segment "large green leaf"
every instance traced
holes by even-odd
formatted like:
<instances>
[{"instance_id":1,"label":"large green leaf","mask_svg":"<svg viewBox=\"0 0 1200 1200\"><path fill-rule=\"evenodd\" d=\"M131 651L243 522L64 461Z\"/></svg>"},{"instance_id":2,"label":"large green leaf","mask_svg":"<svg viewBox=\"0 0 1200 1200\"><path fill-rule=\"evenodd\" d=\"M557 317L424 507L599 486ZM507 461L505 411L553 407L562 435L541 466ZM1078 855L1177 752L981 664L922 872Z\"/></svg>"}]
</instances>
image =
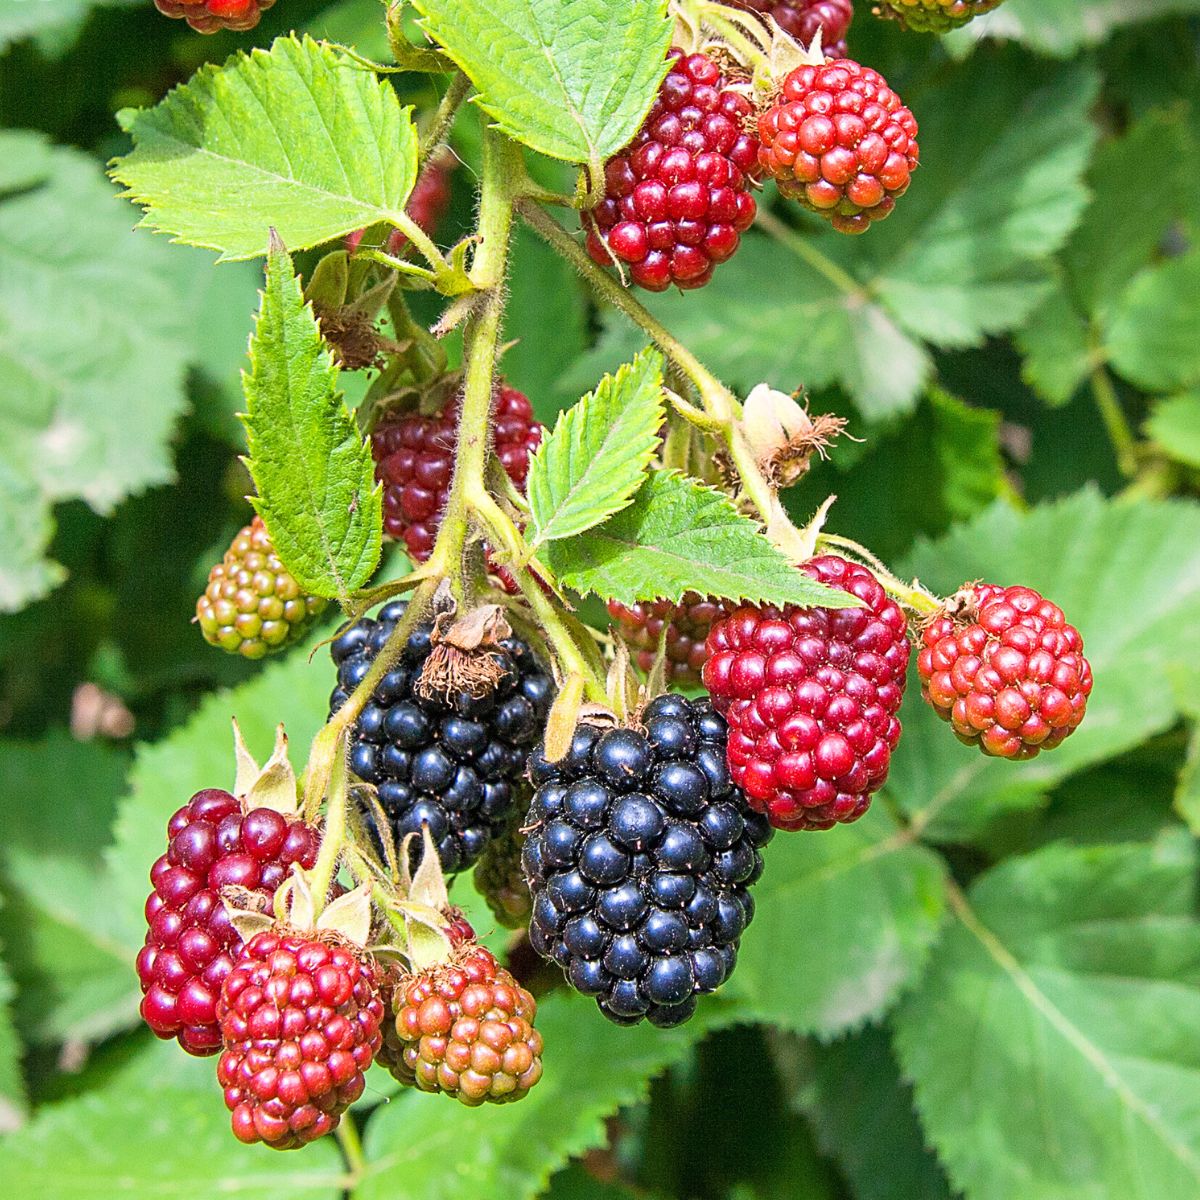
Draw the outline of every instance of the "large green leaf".
<instances>
[{"instance_id":1,"label":"large green leaf","mask_svg":"<svg viewBox=\"0 0 1200 1200\"><path fill-rule=\"evenodd\" d=\"M547 996L538 1009L537 1024L545 1040L543 1080L522 1102L480 1113L436 1096L410 1092L377 1113L368 1127L366 1141L368 1166L353 1200L390 1200L399 1194L421 1196L423 1200L460 1200L464 1194L513 1200L532 1200L568 1158L606 1141L605 1117L644 1096L650 1078L686 1055L697 1038L735 1013L715 999L708 1000L691 1022L677 1029L661 1031L647 1025L620 1029L604 1019L591 1001L562 989Z\"/></svg>"},{"instance_id":2,"label":"large green leaf","mask_svg":"<svg viewBox=\"0 0 1200 1200\"><path fill-rule=\"evenodd\" d=\"M175 240L219 250L223 260L252 258L267 253L269 229L275 228L286 245L298 251L371 224L400 220L416 174L417 137L407 109L401 109L393 87L309 38L278 38L270 49L236 56L223 66L207 66L153 109L122 112L121 119L134 140L134 151L114 162L112 176L127 187L127 195L147 209L142 224L172 235Z\"/></svg>"},{"instance_id":3,"label":"large green leaf","mask_svg":"<svg viewBox=\"0 0 1200 1200\"><path fill-rule=\"evenodd\" d=\"M369 442L364 439L337 389L338 373L285 249L274 241L269 254L263 302L250 349L251 371L246 377L248 466L258 492L253 504L265 521L281 560L303 588L314 594L343 600L369 580L380 558L382 531L382 487L376 484Z\"/></svg>"},{"instance_id":4,"label":"large green leaf","mask_svg":"<svg viewBox=\"0 0 1200 1200\"><path fill-rule=\"evenodd\" d=\"M678 602L687 591L725 598L834 607L854 606L857 602L844 593L833 591L798 571L723 494L670 471L652 472L631 505L599 526L573 538L545 543L541 556L560 582L584 595L591 593L627 604L658 597Z\"/></svg>"},{"instance_id":5,"label":"large green leaf","mask_svg":"<svg viewBox=\"0 0 1200 1200\"><path fill-rule=\"evenodd\" d=\"M1194 468L1200 469L1200 388L1157 402L1154 406L1145 426L1146 433L1155 440L1168 457Z\"/></svg>"},{"instance_id":6,"label":"large green leaf","mask_svg":"<svg viewBox=\"0 0 1200 1200\"><path fill-rule=\"evenodd\" d=\"M1051 73L1008 55L985 70L965 66L948 73L946 82L908 97L921 126L922 166L892 215L859 238L845 238L812 217L799 232L772 241L753 234L701 293L654 296L649 303L673 333L742 392L765 380L780 388L843 386L866 416L878 419L912 408L932 368L925 342L948 347L972 346L1019 323L1045 296L1051 284L1047 259L1068 237L1087 199L1081 178L1095 135L1087 114L1097 90L1097 75L1082 65ZM613 313L607 338L582 369L593 374L628 357L641 336L617 324L625 319Z\"/></svg>"},{"instance_id":7,"label":"large green leaf","mask_svg":"<svg viewBox=\"0 0 1200 1200\"><path fill-rule=\"evenodd\" d=\"M0 887L5 903L0 909L0 939L18 988L14 1011L20 1029L29 1042L95 1042L135 1020L139 993L133 964L142 936L120 920L114 901L114 885L103 869L102 852L127 765L127 755L101 743L81 743L58 730L38 742L5 742L0 750L0 821L6 832L0 848ZM150 860L139 866L134 884L147 893Z\"/></svg>"},{"instance_id":8,"label":"large green leaf","mask_svg":"<svg viewBox=\"0 0 1200 1200\"><path fill-rule=\"evenodd\" d=\"M903 566L903 574L914 574L943 595L972 579L1029 584L1057 603L1081 632L1096 681L1083 724L1063 745L1025 764L994 760L960 744L920 697L917 687L911 688L900 716L906 730L894 758L887 789L938 838L963 838L1007 806L1033 804L1045 790L1081 767L1112 758L1174 724L1180 713L1170 674L1177 669L1194 678L1200 669L1200 624L1193 617L1200 600L1200 506L1187 502L1112 503L1091 491L1022 514L999 505L935 543L921 543Z\"/></svg>"},{"instance_id":9,"label":"large green leaf","mask_svg":"<svg viewBox=\"0 0 1200 1200\"><path fill-rule=\"evenodd\" d=\"M877 806L864 819L830 836L780 835L765 852L766 870L755 890L756 917L743 939L738 967L722 994L739 1000L747 1014L782 1027L829 1038L881 1015L920 973L936 935L943 910L943 866L938 855L918 845ZM797 914L802 914L805 933L798 935Z\"/></svg>"},{"instance_id":10,"label":"large green leaf","mask_svg":"<svg viewBox=\"0 0 1200 1200\"><path fill-rule=\"evenodd\" d=\"M12 979L4 963L0 960L0 1135L11 1131L19 1126L24 1117L26 1103L25 1090L21 1070L21 1044L13 1022L11 1007L14 991Z\"/></svg>"},{"instance_id":11,"label":"large green leaf","mask_svg":"<svg viewBox=\"0 0 1200 1200\"><path fill-rule=\"evenodd\" d=\"M173 1043L151 1043L148 1035L136 1055L97 1086L77 1097L41 1108L35 1119L3 1142L5 1191L14 1198L44 1196L59 1200L161 1200L165 1197L188 1196L203 1200L276 1196L310 1200L334 1200L343 1195L348 1181L334 1139L329 1137L295 1154L280 1154L239 1143L231 1133L212 1059L190 1059Z\"/></svg>"},{"instance_id":12,"label":"large green leaf","mask_svg":"<svg viewBox=\"0 0 1200 1200\"><path fill-rule=\"evenodd\" d=\"M478 88L482 105L507 135L551 157L598 166L631 139L641 123L666 72L666 55L673 31L663 0L415 0L427 32L440 43Z\"/></svg>"},{"instance_id":13,"label":"large green leaf","mask_svg":"<svg viewBox=\"0 0 1200 1200\"><path fill-rule=\"evenodd\" d=\"M183 376L189 353L188 314L175 302L170 254L146 239L134 238L94 163L74 151L50 148L38 135L0 131L0 324L0 376L4 381L4 401L0 408L0 438L6 450L0 465L0 612L15 610L53 588L64 576L63 568L43 557L54 530L52 504L79 498L103 514L126 496L172 477L169 437L184 406Z\"/></svg>"},{"instance_id":14,"label":"large green leaf","mask_svg":"<svg viewBox=\"0 0 1200 1200\"><path fill-rule=\"evenodd\" d=\"M1173 837L1154 844L1081 849L1057 846L1001 864L954 904L956 918L918 991L903 1005L896 1018L896 1043L905 1073L913 1079L924 1125L954 1181L974 1200L1091 1200L1119 1196L1161 1199L1200 1195L1200 1016L1200 927L1195 914L1196 849L1186 838Z\"/></svg>"},{"instance_id":15,"label":"large green leaf","mask_svg":"<svg viewBox=\"0 0 1200 1200\"><path fill-rule=\"evenodd\" d=\"M646 350L636 360L603 379L595 390L563 414L530 463L527 490L531 513L528 538L533 548L545 541L568 537L590 529L629 504L644 481L645 472L655 452L664 418L661 355Z\"/></svg>"},{"instance_id":16,"label":"large green leaf","mask_svg":"<svg viewBox=\"0 0 1200 1200\"><path fill-rule=\"evenodd\" d=\"M56 0L52 3L34 3L29 0L0 0L0 51L9 44L34 35L45 34L58 37L65 30L71 32L82 23L89 10L96 7L131 6L141 0Z\"/></svg>"}]
</instances>

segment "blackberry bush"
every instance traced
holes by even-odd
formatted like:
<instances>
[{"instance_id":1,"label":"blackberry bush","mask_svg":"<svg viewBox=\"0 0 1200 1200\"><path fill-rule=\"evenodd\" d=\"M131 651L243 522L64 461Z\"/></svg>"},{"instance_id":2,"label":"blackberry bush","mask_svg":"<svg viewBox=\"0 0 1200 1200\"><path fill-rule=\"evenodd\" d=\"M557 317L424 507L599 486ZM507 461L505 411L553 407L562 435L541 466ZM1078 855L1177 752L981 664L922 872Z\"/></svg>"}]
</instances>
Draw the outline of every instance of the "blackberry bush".
<instances>
[{"instance_id":1,"label":"blackberry bush","mask_svg":"<svg viewBox=\"0 0 1200 1200\"><path fill-rule=\"evenodd\" d=\"M537 785L523 858L533 900L530 939L537 951L560 965L574 989L594 997L605 1016L621 1025L645 1019L658 1026L678 1025L693 1016L699 996L715 991L734 970L740 938L755 914L750 888L763 871L760 850L772 837L768 822L750 809L732 781L725 761L726 723L708 703L668 694L651 701L640 719L645 731L581 723L564 758L554 763L536 755L530 769Z\"/></svg>"},{"instance_id":2,"label":"blackberry bush","mask_svg":"<svg viewBox=\"0 0 1200 1200\"><path fill-rule=\"evenodd\" d=\"M349 762L354 775L375 786L391 829L384 833L399 842L427 825L437 845L443 868L453 874L475 863L492 837L505 831L513 812L515 790L531 749L539 737L552 696L552 680L519 638L507 638L491 652L498 670L498 683L478 695L463 689L447 698L424 696L417 685L432 651L432 624L422 624L409 635L398 663L382 677L352 728ZM330 698L330 717L336 715L368 671L403 615L405 602L393 602L381 608L377 619L361 618L339 635L330 648L337 670L337 684Z\"/></svg>"}]
</instances>

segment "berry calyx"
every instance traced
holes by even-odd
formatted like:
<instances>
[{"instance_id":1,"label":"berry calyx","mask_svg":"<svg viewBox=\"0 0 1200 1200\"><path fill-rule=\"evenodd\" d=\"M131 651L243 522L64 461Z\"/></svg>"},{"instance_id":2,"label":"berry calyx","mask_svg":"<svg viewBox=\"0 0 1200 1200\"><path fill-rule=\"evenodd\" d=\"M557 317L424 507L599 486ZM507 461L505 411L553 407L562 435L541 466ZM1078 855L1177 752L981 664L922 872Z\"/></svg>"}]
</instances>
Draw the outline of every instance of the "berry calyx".
<instances>
[{"instance_id":1,"label":"berry calyx","mask_svg":"<svg viewBox=\"0 0 1200 1200\"><path fill-rule=\"evenodd\" d=\"M351 732L349 765L355 775L374 786L397 847L409 833L420 835L423 823L428 826L444 870L453 874L475 863L492 837L505 831L513 814L517 781L524 772L530 749L541 735L553 693L553 680L521 639L507 636L488 652L495 683L485 691L460 690L447 695L427 694L417 685L434 650L431 622L412 631L397 665L382 678ZM330 649L338 670L338 683L330 698L330 716L337 712L366 674L380 648L387 642L406 607L402 600L383 606L376 619L363 618L344 629Z\"/></svg>"},{"instance_id":2,"label":"berry calyx","mask_svg":"<svg viewBox=\"0 0 1200 1200\"><path fill-rule=\"evenodd\" d=\"M864 233L873 221L885 219L908 187L919 160L916 119L877 72L845 57L795 68L785 78L776 100L759 116L759 163L763 172L776 180L781 193L822 217L844 234Z\"/></svg>"},{"instance_id":3,"label":"berry calyx","mask_svg":"<svg viewBox=\"0 0 1200 1200\"><path fill-rule=\"evenodd\" d=\"M141 1015L159 1038L177 1038L184 1050L199 1057L215 1053L220 1045L217 1015L218 996L242 942L221 899L223 887L257 894L266 906L294 863L309 869L315 864L319 848L319 831L298 819L290 819L270 808L254 808L247 812L235 796L217 788L199 791L168 821L168 849L155 863L149 874L154 888L144 907L149 928L136 965L143 993Z\"/></svg>"},{"instance_id":4,"label":"berry calyx","mask_svg":"<svg viewBox=\"0 0 1200 1200\"><path fill-rule=\"evenodd\" d=\"M872 11L877 16L897 20L903 28L917 32L945 33L962 26L997 7L1002 0L878 0Z\"/></svg>"},{"instance_id":5,"label":"berry calyx","mask_svg":"<svg viewBox=\"0 0 1200 1200\"><path fill-rule=\"evenodd\" d=\"M721 602L689 592L678 605L665 601L641 602L628 607L612 601L608 605L609 614L616 622L621 634L634 652L637 666L648 673L654 665L665 627L665 648L666 682L673 685L698 686L701 681L701 670L707 655L705 642L713 621L722 610Z\"/></svg>"},{"instance_id":6,"label":"berry calyx","mask_svg":"<svg viewBox=\"0 0 1200 1200\"><path fill-rule=\"evenodd\" d=\"M588 254L600 265L626 264L633 282L650 291L663 291L673 284L682 289L698 288L710 281L715 266L731 257L757 212L749 187L757 156L756 140L743 128L753 115L751 102L739 92L726 87L720 66L706 54L686 54L677 48L669 52L670 69L642 126L629 145L605 165L605 196L585 218Z\"/></svg>"},{"instance_id":7,"label":"berry calyx","mask_svg":"<svg viewBox=\"0 0 1200 1200\"><path fill-rule=\"evenodd\" d=\"M410 413L382 420L372 433L372 453L376 463L376 479L383 484L384 533L389 537L403 542L412 558L421 563L430 556L449 494L458 434L460 406L458 396L452 396L433 414ZM493 402L490 426L496 453L515 488L524 491L530 457L540 444L544 428L535 420L529 399L514 388L501 383Z\"/></svg>"},{"instance_id":8,"label":"berry calyx","mask_svg":"<svg viewBox=\"0 0 1200 1200\"><path fill-rule=\"evenodd\" d=\"M508 1103L523 1099L542 1077L543 1036L534 1028L536 1001L484 947L472 944L458 949L451 960L401 979L391 997L390 1010L394 1015L386 1030L380 1061L401 1083L429 1092L442 1092L473 1108L484 1103Z\"/></svg>"},{"instance_id":9,"label":"berry calyx","mask_svg":"<svg viewBox=\"0 0 1200 1200\"><path fill-rule=\"evenodd\" d=\"M726 722L708 702L666 693L646 705L639 728L605 728L585 721L577 726L565 757L551 764L540 751L531 758L530 773L538 787L530 809L523 862L534 902L529 939L535 951L559 964L573 988L595 998L606 1018L626 1026L645 1019L662 1028L683 1023L694 1014L699 996L715 991L734 970L741 935L755 914L750 889L764 868L760 851L773 834L765 818L751 811L732 781L726 761Z\"/></svg>"},{"instance_id":10,"label":"berry calyx","mask_svg":"<svg viewBox=\"0 0 1200 1200\"><path fill-rule=\"evenodd\" d=\"M217 1011L224 1045L217 1072L235 1136L244 1143L260 1142L280 1150L300 1147L334 1130L342 1114L364 1091L366 1070L381 1045L384 1011L378 968L349 942L335 935L276 927L246 941L222 988Z\"/></svg>"},{"instance_id":11,"label":"berry calyx","mask_svg":"<svg viewBox=\"0 0 1200 1200\"><path fill-rule=\"evenodd\" d=\"M770 16L791 37L804 46L810 45L820 32L821 43L829 57L840 58L845 56L847 48L846 37L854 13L852 0L735 0L736 6Z\"/></svg>"},{"instance_id":12,"label":"berry calyx","mask_svg":"<svg viewBox=\"0 0 1200 1200\"><path fill-rule=\"evenodd\" d=\"M856 820L866 812L872 795L884 782L902 729L896 716L903 695L909 652L904 614L867 568L832 555L803 562L799 570L864 602L861 608L740 606L715 622L708 640L709 657L703 672L705 685L729 722L728 760L733 779L745 791L750 804L783 830L817 830Z\"/></svg>"},{"instance_id":13,"label":"berry calyx","mask_svg":"<svg viewBox=\"0 0 1200 1200\"><path fill-rule=\"evenodd\" d=\"M300 639L327 605L326 599L305 593L280 560L261 517L256 515L237 535L221 561L212 568L205 591L196 603L196 618L207 643L254 660Z\"/></svg>"},{"instance_id":14,"label":"berry calyx","mask_svg":"<svg viewBox=\"0 0 1200 1200\"><path fill-rule=\"evenodd\" d=\"M1031 588L980 583L963 588L923 629L917 663L924 697L964 743L977 745L985 755L1021 760L1060 745L1082 722L1094 680L1079 631L1067 622L1062 610Z\"/></svg>"},{"instance_id":15,"label":"berry calyx","mask_svg":"<svg viewBox=\"0 0 1200 1200\"><path fill-rule=\"evenodd\" d=\"M259 24L262 12L272 7L276 0L155 0L156 9L164 15L176 19L185 19L192 29L203 34L212 34L222 30L239 31L249 31Z\"/></svg>"}]
</instances>

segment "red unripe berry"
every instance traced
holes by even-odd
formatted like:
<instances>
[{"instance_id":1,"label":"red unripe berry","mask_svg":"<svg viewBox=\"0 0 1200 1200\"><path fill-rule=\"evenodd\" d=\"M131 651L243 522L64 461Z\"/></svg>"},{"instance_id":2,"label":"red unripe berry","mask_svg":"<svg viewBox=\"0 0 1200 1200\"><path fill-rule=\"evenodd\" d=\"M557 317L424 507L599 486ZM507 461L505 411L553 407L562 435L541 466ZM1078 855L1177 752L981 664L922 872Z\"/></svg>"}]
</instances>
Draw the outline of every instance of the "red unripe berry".
<instances>
[{"instance_id":1,"label":"red unripe berry","mask_svg":"<svg viewBox=\"0 0 1200 1200\"><path fill-rule=\"evenodd\" d=\"M828 57L843 58L846 53L846 36L854 14L852 0L735 0L737 6L772 17L779 26L802 46L809 47L820 30L822 47Z\"/></svg>"},{"instance_id":2,"label":"red unripe berry","mask_svg":"<svg viewBox=\"0 0 1200 1200\"><path fill-rule=\"evenodd\" d=\"M276 0L155 0L156 8L166 16L178 19L185 19L192 29L203 34L211 34L222 30L247 31L257 27L262 12L272 7Z\"/></svg>"},{"instance_id":3,"label":"red unripe berry","mask_svg":"<svg viewBox=\"0 0 1200 1200\"><path fill-rule=\"evenodd\" d=\"M878 73L849 59L831 59L820 65L804 65L787 74L776 102L759 117L759 163L763 172L777 180L781 193L828 220L842 233L862 233L874 221L886 218L907 188L919 160L916 120Z\"/></svg>"},{"instance_id":4,"label":"red unripe berry","mask_svg":"<svg viewBox=\"0 0 1200 1200\"><path fill-rule=\"evenodd\" d=\"M257 935L244 944L222 988L217 1011L224 1048L217 1070L235 1137L246 1143L262 1142L275 1149L296 1149L334 1130L343 1112L363 1094L366 1070L381 1045L384 1010L378 969L356 948L332 935L276 928Z\"/></svg>"},{"instance_id":5,"label":"red unripe berry","mask_svg":"<svg viewBox=\"0 0 1200 1200\"><path fill-rule=\"evenodd\" d=\"M186 1051L199 1057L215 1053L221 1044L216 1015L218 996L241 942L223 904L219 889L230 886L247 888L268 902L295 862L308 869L314 866L319 848L319 831L303 822L263 807L246 812L233 794L217 789L200 790L168 823L168 848L151 869L150 876L154 889L146 901L147 936L136 963L144 997L140 1010L149 1027L162 1039L175 1037Z\"/></svg>"},{"instance_id":6,"label":"red unripe berry","mask_svg":"<svg viewBox=\"0 0 1200 1200\"><path fill-rule=\"evenodd\" d=\"M678 605L665 601L641 602L628 607L611 601L607 608L625 640L634 652L638 666L647 673L653 667L664 628L666 629L665 648L666 682L670 685L700 685L701 671L707 656L705 643L713 622L722 610L722 602L688 593Z\"/></svg>"},{"instance_id":7,"label":"red unripe berry","mask_svg":"<svg viewBox=\"0 0 1200 1200\"><path fill-rule=\"evenodd\" d=\"M662 291L673 284L686 290L709 282L715 265L731 257L754 218L757 206L749 190L751 175L756 171L757 141L747 129L754 113L748 98L726 87L719 66L709 56L671 49L670 69L642 126L629 145L605 165L605 196L585 218L588 252L600 265L625 264L633 281L647 290Z\"/></svg>"},{"instance_id":8,"label":"red unripe berry","mask_svg":"<svg viewBox=\"0 0 1200 1200\"><path fill-rule=\"evenodd\" d=\"M452 176L458 160L448 149L430 158L422 170L405 206L406 213L422 231L432 237L449 207L452 196ZM386 252L394 256L400 255L409 240L400 229L392 229L386 244ZM365 230L359 230L346 236L345 249L352 253L359 247Z\"/></svg>"},{"instance_id":9,"label":"red unripe berry","mask_svg":"<svg viewBox=\"0 0 1200 1200\"><path fill-rule=\"evenodd\" d=\"M742 605L716 620L709 635L703 678L717 708L725 713L729 726L727 757L733 779L744 791L752 807L766 814L775 827L786 830L821 829L855 820L868 810L871 796L884 782L901 730L896 716L903 695L909 652L905 616L867 568L833 556L822 556L801 564L801 571L864 602L863 607L838 609Z\"/></svg>"},{"instance_id":10,"label":"red unripe berry","mask_svg":"<svg viewBox=\"0 0 1200 1200\"><path fill-rule=\"evenodd\" d=\"M1029 587L976 584L963 589L924 627L917 661L923 696L963 742L977 745L985 755L1025 760L1062 743L1082 722L1093 681L1079 631L1066 622L1063 611Z\"/></svg>"}]
</instances>

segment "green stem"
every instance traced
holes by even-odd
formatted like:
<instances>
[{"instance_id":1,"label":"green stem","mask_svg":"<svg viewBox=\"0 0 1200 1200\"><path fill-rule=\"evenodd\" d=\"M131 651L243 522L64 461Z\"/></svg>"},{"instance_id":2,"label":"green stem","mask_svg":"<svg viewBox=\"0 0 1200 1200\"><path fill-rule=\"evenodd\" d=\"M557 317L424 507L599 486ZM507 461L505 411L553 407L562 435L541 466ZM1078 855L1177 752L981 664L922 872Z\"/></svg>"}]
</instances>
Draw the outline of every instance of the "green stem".
<instances>
[{"instance_id":1,"label":"green stem","mask_svg":"<svg viewBox=\"0 0 1200 1200\"><path fill-rule=\"evenodd\" d=\"M764 522L770 521L774 507L774 492L757 465L737 422L742 410L739 400L624 287L595 263L565 229L529 200L522 198L515 205L523 220L563 257L573 265L598 295L610 302L646 333L670 361L674 363L695 387L706 415L717 425L741 479L743 489Z\"/></svg>"},{"instance_id":2,"label":"green stem","mask_svg":"<svg viewBox=\"0 0 1200 1200\"><path fill-rule=\"evenodd\" d=\"M819 274L848 296L853 297L865 297L869 295L869 289L835 263L768 209L760 208L754 222L772 237L788 248Z\"/></svg>"},{"instance_id":3,"label":"green stem","mask_svg":"<svg viewBox=\"0 0 1200 1200\"><path fill-rule=\"evenodd\" d=\"M354 1178L359 1179L365 1171L367 1164L358 1130L351 1113L345 1113L335 1130L335 1134L349 1169Z\"/></svg>"},{"instance_id":4,"label":"green stem","mask_svg":"<svg viewBox=\"0 0 1200 1200\"><path fill-rule=\"evenodd\" d=\"M347 740L344 735L338 739L328 785L325 821L318 857L313 869L311 883L315 916L325 907L345 843L347 820L348 786Z\"/></svg>"},{"instance_id":5,"label":"green stem","mask_svg":"<svg viewBox=\"0 0 1200 1200\"><path fill-rule=\"evenodd\" d=\"M1111 377L1103 364L1097 364L1092 371L1090 380L1093 397L1114 449L1119 470L1129 479L1137 474L1138 464L1136 439L1126 417Z\"/></svg>"},{"instance_id":6,"label":"green stem","mask_svg":"<svg viewBox=\"0 0 1200 1200\"><path fill-rule=\"evenodd\" d=\"M459 109L465 99L470 88L470 80L462 71L456 71L448 87L421 138L418 159L418 175L434 153L445 141Z\"/></svg>"},{"instance_id":7,"label":"green stem","mask_svg":"<svg viewBox=\"0 0 1200 1200\"><path fill-rule=\"evenodd\" d=\"M932 614L941 608L943 600L916 584L907 584L894 575L882 561L865 547L850 539L838 535L819 533L816 539L816 547L824 549L847 550L865 562L871 569L886 592L904 606L920 614Z\"/></svg>"}]
</instances>

